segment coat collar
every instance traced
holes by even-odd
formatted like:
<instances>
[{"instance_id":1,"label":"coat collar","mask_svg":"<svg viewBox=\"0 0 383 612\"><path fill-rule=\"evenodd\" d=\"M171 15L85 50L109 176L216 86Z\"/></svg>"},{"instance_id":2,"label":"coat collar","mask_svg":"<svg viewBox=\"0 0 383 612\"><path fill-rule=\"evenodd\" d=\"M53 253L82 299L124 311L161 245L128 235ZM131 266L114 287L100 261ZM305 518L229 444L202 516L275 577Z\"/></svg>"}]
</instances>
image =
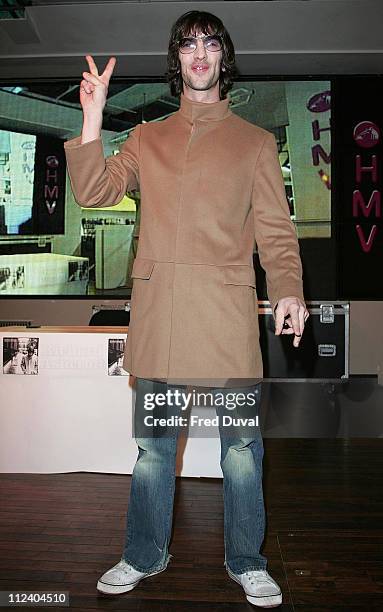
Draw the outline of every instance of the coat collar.
<instances>
[{"instance_id":1,"label":"coat collar","mask_svg":"<svg viewBox=\"0 0 383 612\"><path fill-rule=\"evenodd\" d=\"M181 92L179 113L192 123L196 120L207 121L216 121L224 119L232 114L232 112L229 106L230 99L227 97L224 99L217 102L209 103L192 101L186 97Z\"/></svg>"}]
</instances>

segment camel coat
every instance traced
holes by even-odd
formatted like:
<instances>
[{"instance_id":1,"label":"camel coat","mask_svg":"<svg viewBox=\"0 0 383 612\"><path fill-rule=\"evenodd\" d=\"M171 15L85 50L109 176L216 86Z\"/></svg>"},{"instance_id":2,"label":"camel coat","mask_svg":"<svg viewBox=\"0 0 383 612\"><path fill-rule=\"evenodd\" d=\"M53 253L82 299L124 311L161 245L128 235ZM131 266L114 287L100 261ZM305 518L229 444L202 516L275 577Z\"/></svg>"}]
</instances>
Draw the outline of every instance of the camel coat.
<instances>
[{"instance_id":1,"label":"camel coat","mask_svg":"<svg viewBox=\"0 0 383 612\"><path fill-rule=\"evenodd\" d=\"M123 144L119 154L105 159L100 138L81 145L79 136L65 143L68 170L74 195L79 205L87 207L112 206L119 202L128 190L140 189L141 199L141 219L138 249L132 272L131 318L124 358L124 368L135 376L177 383L207 386L245 386L262 379L263 371L259 340L258 307L252 256L256 240L261 263L266 273L268 296L273 309L281 297L295 296L303 300L302 269L296 232L290 217L274 134L235 115L229 107L229 98L213 103L193 102L181 95L180 109L163 121L138 125Z\"/></svg>"}]
</instances>

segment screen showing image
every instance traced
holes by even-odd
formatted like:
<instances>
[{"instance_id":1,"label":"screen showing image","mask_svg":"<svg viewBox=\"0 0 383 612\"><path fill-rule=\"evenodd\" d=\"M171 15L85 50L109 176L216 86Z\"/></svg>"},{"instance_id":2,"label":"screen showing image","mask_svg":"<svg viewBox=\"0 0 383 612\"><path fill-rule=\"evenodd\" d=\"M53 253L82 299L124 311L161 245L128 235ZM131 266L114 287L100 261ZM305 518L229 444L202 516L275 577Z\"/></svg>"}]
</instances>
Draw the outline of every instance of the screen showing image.
<instances>
[{"instance_id":1,"label":"screen showing image","mask_svg":"<svg viewBox=\"0 0 383 612\"><path fill-rule=\"evenodd\" d=\"M140 191L127 193L117 206L98 208L82 208L75 202L66 168L63 142L81 134L82 112L79 102L78 82L23 82L16 86L0 86L0 296L53 296L130 298L132 286L131 272L139 238L140 212ZM317 241L330 241L332 236L331 193L331 137L330 126L331 104L331 80L297 79L291 80L243 80L235 82L229 94L232 111L248 121L274 133L278 145L279 159L285 184L286 197L304 257L306 250L313 252ZM102 139L105 156L117 154L121 145L138 123L164 120L178 110L179 100L171 96L167 82L137 83L119 81L111 84L104 116ZM236 208L233 200L233 220Z\"/></svg>"}]
</instances>

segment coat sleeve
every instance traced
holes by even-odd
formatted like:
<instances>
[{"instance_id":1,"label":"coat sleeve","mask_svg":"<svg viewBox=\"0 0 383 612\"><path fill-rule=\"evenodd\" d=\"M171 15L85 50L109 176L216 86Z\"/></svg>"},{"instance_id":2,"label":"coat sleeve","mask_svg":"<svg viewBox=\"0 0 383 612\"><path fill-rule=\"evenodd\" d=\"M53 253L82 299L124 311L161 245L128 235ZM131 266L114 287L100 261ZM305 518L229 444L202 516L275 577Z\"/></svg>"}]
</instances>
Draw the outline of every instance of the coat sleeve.
<instances>
[{"instance_id":1,"label":"coat sleeve","mask_svg":"<svg viewBox=\"0 0 383 612\"><path fill-rule=\"evenodd\" d=\"M138 125L130 134L126 141L122 145L118 154L104 158L102 142L100 138L81 145L81 138L77 137L64 143L68 172L75 200L80 206L88 207L112 206L119 203L127 191L137 189L139 185L139 159L140 131L141 125Z\"/></svg>"},{"instance_id":2,"label":"coat sleeve","mask_svg":"<svg viewBox=\"0 0 383 612\"><path fill-rule=\"evenodd\" d=\"M273 314L279 299L283 297L295 296L304 302L302 274L302 266L298 241L295 228L290 216L288 204L286 197L283 177L280 165L276 140L272 133L267 133L258 156L254 171L252 195L252 206L254 218L254 229L260 262L266 273L267 291Z\"/></svg>"}]
</instances>

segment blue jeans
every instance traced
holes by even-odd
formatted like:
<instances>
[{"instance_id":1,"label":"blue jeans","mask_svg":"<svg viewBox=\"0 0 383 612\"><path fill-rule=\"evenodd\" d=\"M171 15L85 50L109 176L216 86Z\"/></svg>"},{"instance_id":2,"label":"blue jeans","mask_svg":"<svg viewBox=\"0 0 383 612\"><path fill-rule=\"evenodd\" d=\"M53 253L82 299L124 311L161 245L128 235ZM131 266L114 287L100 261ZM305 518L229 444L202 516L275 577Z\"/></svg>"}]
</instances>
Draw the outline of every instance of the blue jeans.
<instances>
[{"instance_id":1,"label":"blue jeans","mask_svg":"<svg viewBox=\"0 0 383 612\"><path fill-rule=\"evenodd\" d=\"M166 567L171 557L168 550L171 535L175 486L175 466L179 428L166 430L166 435L158 437L136 437L139 453L132 475L125 543L122 558L137 570L143 572L155 571ZM259 426L252 428L253 435L249 437L229 437L220 420L219 426L221 449L220 465L223 473L224 528L225 560L223 564L236 574L251 570L266 569L267 559L259 553L264 538L265 516L262 483L263 440ZM143 410L143 398L145 393L166 392L172 385L145 379L136 379L136 410ZM261 383L241 390L247 392L252 391L256 401L251 410L252 416L257 415L261 396ZM209 389L215 398L217 393L226 394L234 389ZM216 415L222 414L223 406L216 406Z\"/></svg>"}]
</instances>

